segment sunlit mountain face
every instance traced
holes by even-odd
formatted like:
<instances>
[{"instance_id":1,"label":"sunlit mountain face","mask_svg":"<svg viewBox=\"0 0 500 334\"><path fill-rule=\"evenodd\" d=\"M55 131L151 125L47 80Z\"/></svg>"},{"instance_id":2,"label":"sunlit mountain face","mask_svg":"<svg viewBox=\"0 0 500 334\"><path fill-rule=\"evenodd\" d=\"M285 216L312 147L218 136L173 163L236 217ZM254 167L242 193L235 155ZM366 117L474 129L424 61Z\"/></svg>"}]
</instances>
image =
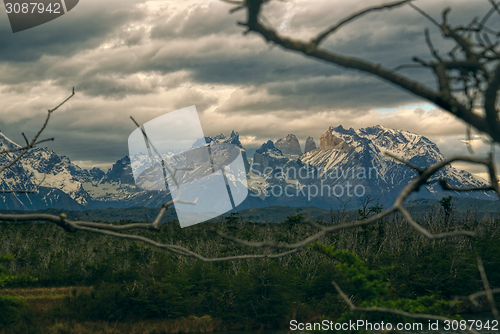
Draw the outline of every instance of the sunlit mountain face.
<instances>
[{"instance_id":1,"label":"sunlit mountain face","mask_svg":"<svg viewBox=\"0 0 500 334\"><path fill-rule=\"evenodd\" d=\"M249 196L238 208L260 207L275 205L298 206L316 206L322 208L335 208L351 202L353 207L359 204L359 199L368 196L384 204L391 204L399 193L417 175L413 169L387 156L384 152L390 152L420 167L428 166L443 159L437 145L425 137L414 133L377 126L358 129L346 129L341 126L328 128L317 143L309 137L306 144L306 153L302 152L297 137L291 134L279 140L265 142L251 157L247 157L245 149L239 139L238 133L232 132L229 136L221 135L205 138L205 142L212 147L212 155L223 155L224 143L234 145L242 152L246 165ZM169 191L146 191L135 185L129 157L120 158L106 173L97 168L84 169L71 162L68 158L46 148L35 148L23 156L19 162L3 172L0 184L2 190L34 190L34 193L0 193L0 207L4 209L40 209L52 207L76 210L113 207L121 208L139 206L156 207L171 199ZM437 182L433 182L413 194L411 198L439 199L444 196L449 196L482 199L496 199L491 192L468 192L462 193L443 191ZM434 176L432 180L445 179L453 186L474 187L487 185L486 181L474 177L470 173L448 166ZM21 147L0 133L0 150L14 150ZM3 165L14 158L18 151L0 156ZM197 169L192 173L207 174ZM229 181L238 182L242 180L235 179Z\"/></svg>"}]
</instances>

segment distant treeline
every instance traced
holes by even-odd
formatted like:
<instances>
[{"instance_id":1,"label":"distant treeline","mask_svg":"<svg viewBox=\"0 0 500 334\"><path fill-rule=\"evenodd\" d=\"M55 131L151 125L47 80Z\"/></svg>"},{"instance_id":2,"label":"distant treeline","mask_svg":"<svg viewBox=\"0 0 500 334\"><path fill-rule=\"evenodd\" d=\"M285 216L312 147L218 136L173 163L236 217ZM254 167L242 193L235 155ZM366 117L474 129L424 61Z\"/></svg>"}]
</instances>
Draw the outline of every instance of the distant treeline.
<instances>
[{"instance_id":1,"label":"distant treeline","mask_svg":"<svg viewBox=\"0 0 500 334\"><path fill-rule=\"evenodd\" d=\"M64 212L70 220L96 221L107 222L132 221L153 221L160 209L151 207L110 208L76 211L52 208L29 211L0 209L0 213L7 214L37 213L58 215ZM244 208L240 206L235 209L239 216L245 221L277 223L281 223L289 216L299 214L307 214L313 220L323 220L331 223L339 211L337 207L325 207L321 208L315 206L301 207L271 206L255 208ZM453 198L451 203L457 215L473 214L478 219L500 219L500 201L465 198ZM434 199L415 199L407 202L407 207L411 210L414 217L423 220L426 214L441 207L440 200ZM359 218L357 208L366 197L346 204L347 210L343 210L346 215L350 215L351 219ZM163 217L162 222L172 221L177 218L174 207L168 209ZM228 218L233 213L228 213L212 220L212 222L217 222ZM371 198L372 203L378 200L375 198Z\"/></svg>"},{"instance_id":2,"label":"distant treeline","mask_svg":"<svg viewBox=\"0 0 500 334\"><path fill-rule=\"evenodd\" d=\"M68 233L53 224L45 223L0 223L0 254L12 255L16 260L3 265L11 275L26 274L37 278L37 282L23 283L34 287L94 286L94 290L75 293L55 312L56 316L80 320L133 321L138 319L175 318L193 315L199 317L207 315L224 323L225 328L267 328L285 326L290 320L309 321L323 317L337 318L348 310L331 283L334 278L351 295L356 295L363 288L348 278L339 263L352 261L365 280L373 276L379 281L385 294L376 297L397 301L403 298L414 300L424 296L447 300L484 289L477 268L477 254L482 257L491 287L500 287L500 220L478 221L471 215L465 214L459 217L440 208L428 213L424 224L432 233L457 229L474 230L478 232L477 238L459 237L430 241L416 232L397 213L376 224L325 236L320 242L348 252L335 253L334 248L310 247L294 255L276 259L248 260L208 263L177 255L136 242L82 232ZM162 242L177 244L209 257L219 257L237 254L256 254L267 250L238 246L219 237L212 231L213 227L246 240L266 240L279 243L293 243L315 232L315 228L307 223L303 214L290 215L282 224L253 223L232 213L222 222L196 225L182 230L175 220L161 225L160 232L141 231L137 233ZM337 210L331 220L322 224L337 224L352 218ZM363 219L374 213L370 210L359 213L357 219ZM469 310L469 304L462 303L459 310ZM356 302L362 302L364 298L376 298L359 295Z\"/></svg>"}]
</instances>

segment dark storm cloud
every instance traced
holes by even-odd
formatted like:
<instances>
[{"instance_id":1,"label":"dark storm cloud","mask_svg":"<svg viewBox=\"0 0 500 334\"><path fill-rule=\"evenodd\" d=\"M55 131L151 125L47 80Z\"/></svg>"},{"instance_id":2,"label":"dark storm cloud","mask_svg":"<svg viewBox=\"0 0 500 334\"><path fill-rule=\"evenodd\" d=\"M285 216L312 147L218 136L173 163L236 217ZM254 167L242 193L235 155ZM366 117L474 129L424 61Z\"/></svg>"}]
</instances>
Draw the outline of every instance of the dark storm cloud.
<instances>
[{"instance_id":1,"label":"dark storm cloud","mask_svg":"<svg viewBox=\"0 0 500 334\"><path fill-rule=\"evenodd\" d=\"M400 94L394 89L376 79L358 75L339 75L327 77L316 77L265 84L260 86L237 90L217 111L223 113L256 113L265 114L271 111L298 111L321 112L327 110L347 109L353 112L360 111L364 112L374 108L379 108L411 102L411 97ZM295 118L296 115L289 115Z\"/></svg>"},{"instance_id":2,"label":"dark storm cloud","mask_svg":"<svg viewBox=\"0 0 500 334\"><path fill-rule=\"evenodd\" d=\"M131 80L128 78L122 78L110 75L106 76L94 75L95 76L82 78L82 79L78 85L78 89L88 95L106 98L120 99L129 95L148 94L156 91L155 82L146 82L139 80Z\"/></svg>"},{"instance_id":3,"label":"dark storm cloud","mask_svg":"<svg viewBox=\"0 0 500 334\"><path fill-rule=\"evenodd\" d=\"M244 19L244 12L229 14L231 6L220 1L202 2L191 1L190 5L180 6L186 2L164 1L141 2L129 0L93 1L87 0L65 16L48 24L12 35L5 13L0 18L0 95L3 100L2 130L10 127L18 140L20 131L35 132L40 123L33 118L36 110L44 110L54 105L54 94L61 95L75 86L78 93L73 102L53 119L48 132L58 140L52 147L79 160L112 161L126 154L126 140L132 129L128 116L134 115L143 123L163 113L194 104L201 113L216 109L212 116L216 121L205 120L214 133L237 131L264 141L274 136L282 137L291 132L301 136L320 135L328 126L340 122L354 126L368 126L380 121L379 114L369 110L421 103L416 97L366 74L347 70L266 44L262 38L254 34L242 35L244 29L235 23ZM339 54L363 58L390 68L410 62L413 56L430 59L424 36L424 29L428 26L435 46L443 53L449 49L450 42L442 39L437 28L408 6L394 10L368 15L342 28L324 43L325 48ZM344 1L316 0L288 3L276 1L265 7L264 14L267 21L283 33L307 41L318 32L353 12L383 1ZM487 11L488 1L424 1L417 4L438 20L441 10L449 4L453 7L449 20L463 23ZM427 70L406 69L400 72L415 80L434 89L435 84L433 74ZM385 119L385 125L405 129L416 118L405 114ZM434 118L424 113L414 131L443 131L442 127L431 126L424 120ZM462 129L454 123L445 134L459 134ZM230 91L218 94L217 89Z\"/></svg>"},{"instance_id":4,"label":"dark storm cloud","mask_svg":"<svg viewBox=\"0 0 500 334\"><path fill-rule=\"evenodd\" d=\"M231 7L221 1L209 3L208 6L200 6L193 9L187 14L186 10L179 13L170 13L170 18L165 18L153 27L150 34L151 38L167 41L173 38L188 38L193 39L214 34L226 36L238 34L241 35L241 28L236 25L235 22L243 19L243 15L235 14L231 15L227 12Z\"/></svg>"},{"instance_id":5,"label":"dark storm cloud","mask_svg":"<svg viewBox=\"0 0 500 334\"><path fill-rule=\"evenodd\" d=\"M106 2L84 1L79 4L77 9L49 23L19 33L13 34L9 25L6 13L2 11L0 29L1 42L0 53L0 61L17 62L24 62L35 61L46 55L70 56L79 51L96 47L113 31L118 27L129 21L144 18L143 13L134 7L137 2L127 1L114 1L112 6L107 6Z\"/></svg>"},{"instance_id":6,"label":"dark storm cloud","mask_svg":"<svg viewBox=\"0 0 500 334\"><path fill-rule=\"evenodd\" d=\"M83 61L64 63L56 56L28 69L16 69L16 75L1 79L5 83L34 81L38 78L51 78L66 87L70 82L87 95L120 98L130 95L154 93L161 85L157 83L142 85L124 77L139 72L157 72L166 74L182 70L189 71L191 82L251 86L259 86L266 83L284 83L283 90L273 86L273 94L287 91L291 82L309 78L338 76L346 70L276 48L269 49L258 36L242 36L242 29L235 24L243 15L228 15L229 6L221 2L216 2L175 13L165 9L164 15L148 19L152 25L150 34L151 42L144 42L146 29L124 29L132 24L142 24L145 19L145 12L128 2L118 5L113 1L104 10L93 4L83 8L77 17L71 17L72 25L62 21L56 26L43 25L45 30L33 30L32 35L20 36L10 34L3 51L5 55L4 60L34 60L46 55L68 57L78 51L94 48L110 38L118 39L124 45L120 50L120 54L113 50ZM407 62L415 55L425 57L428 53L423 38L424 20L414 11L406 8L383 14L368 16L343 29L325 43L325 47L347 55L352 55L391 67ZM290 25L300 26L304 22L317 22L308 30L317 31L331 24L332 20L324 11L317 12L294 15ZM367 93L365 85L350 87L351 95L358 98L361 93L368 96L362 100L377 102L378 97L386 95L384 85L373 85ZM413 79L432 85L432 75L427 71L411 70L410 74ZM392 104L415 101L412 96L399 93L394 95L395 99ZM271 17L283 9L276 5L273 11L267 12ZM296 95L308 96L309 90L296 90ZM329 3L319 2L321 7L328 8ZM354 104L361 99L350 99ZM345 8L341 12L347 13L349 9ZM344 96L345 100L349 100L351 96ZM438 33L434 31L433 37L437 37ZM63 32L55 35L56 30Z\"/></svg>"}]
</instances>

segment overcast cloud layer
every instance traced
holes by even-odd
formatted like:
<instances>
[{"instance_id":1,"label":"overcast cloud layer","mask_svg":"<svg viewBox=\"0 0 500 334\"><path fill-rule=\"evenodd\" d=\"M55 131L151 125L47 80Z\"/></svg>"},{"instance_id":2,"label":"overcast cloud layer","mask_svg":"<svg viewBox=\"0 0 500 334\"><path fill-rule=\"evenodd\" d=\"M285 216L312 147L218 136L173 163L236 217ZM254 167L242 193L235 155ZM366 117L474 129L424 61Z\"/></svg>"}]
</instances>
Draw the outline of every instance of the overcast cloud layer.
<instances>
[{"instance_id":1,"label":"overcast cloud layer","mask_svg":"<svg viewBox=\"0 0 500 334\"><path fill-rule=\"evenodd\" d=\"M196 104L206 135L227 134L234 130L240 133L243 146L256 148L269 139L275 140L293 132L303 143L309 135L318 140L330 125L358 128L379 124L388 127L407 130L427 136L437 144L445 155L465 152L463 124L423 101L390 85L364 74L345 70L267 45L259 36L242 34L243 29L235 23L244 19L243 12L228 14L232 6L217 0L182 1L82 0L71 12L47 24L15 34L11 30L5 10L0 12L0 130L17 142L22 142L21 131L33 135L41 125L47 110L66 97L74 86L77 94L71 101L55 113L45 135L57 138L50 147L84 167L96 166L106 169L114 162L128 153L127 138L135 128L128 116L134 116L141 124L171 111ZM430 57L422 34L427 26L437 48L444 51L450 46L428 21L408 6L393 10L372 14L341 29L324 44L326 48L348 55L369 59L390 68L410 62L413 56ZM348 14L383 1L295 0L291 2L275 2L265 7L265 19L282 33L307 39ZM452 6L451 21L465 23L489 10L488 1L452 1L418 0L418 5L437 19L445 7ZM409 69L402 72L431 87L435 84L431 72ZM479 151L486 149L479 139L473 143ZM469 169L477 174L482 169Z\"/></svg>"}]
</instances>

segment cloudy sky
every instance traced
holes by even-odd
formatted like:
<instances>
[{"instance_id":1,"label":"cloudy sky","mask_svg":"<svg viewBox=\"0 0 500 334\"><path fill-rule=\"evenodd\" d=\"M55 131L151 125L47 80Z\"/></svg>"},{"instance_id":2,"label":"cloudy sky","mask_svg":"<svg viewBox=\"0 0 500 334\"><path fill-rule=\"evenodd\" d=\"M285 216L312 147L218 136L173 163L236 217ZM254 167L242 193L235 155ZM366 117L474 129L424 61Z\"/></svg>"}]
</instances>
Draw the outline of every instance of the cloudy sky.
<instances>
[{"instance_id":1,"label":"cloudy sky","mask_svg":"<svg viewBox=\"0 0 500 334\"><path fill-rule=\"evenodd\" d=\"M82 0L72 11L57 19L41 26L13 34L5 10L0 10L0 130L14 141L22 142L21 131L32 136L42 124L47 110L62 101L75 86L77 95L54 115L44 136L57 138L49 147L85 168L96 166L106 170L118 159L128 154L127 139L134 128L129 116L143 123L169 112L192 105L197 108L205 135L228 134L233 130L239 132L244 146L251 150L269 139L275 140L293 132L303 144L308 135L318 140L330 125L359 128L378 124L424 135L437 143L443 154L466 153L464 125L433 106L386 83L361 73L349 71L268 45L257 35L243 35L236 22L244 19L243 12L228 14L232 6L219 0L168 0L164 1L114 0ZM409 6L372 14L341 29L324 44L325 48L341 53L371 60L391 68L411 62L412 55L429 58L423 31L427 26L438 49L446 52L451 44L441 40L438 30ZM326 27L346 16L367 6L383 3L378 0L292 0L273 2L265 7L265 20L283 34L307 40ZM451 22L468 22L475 16L482 16L489 8L487 0L468 1L416 0L416 4L438 19L443 8L452 7ZM432 74L423 70L406 69L401 72L433 88ZM479 152L485 148L480 139L474 143ZM482 168L466 168L480 176Z\"/></svg>"}]
</instances>

